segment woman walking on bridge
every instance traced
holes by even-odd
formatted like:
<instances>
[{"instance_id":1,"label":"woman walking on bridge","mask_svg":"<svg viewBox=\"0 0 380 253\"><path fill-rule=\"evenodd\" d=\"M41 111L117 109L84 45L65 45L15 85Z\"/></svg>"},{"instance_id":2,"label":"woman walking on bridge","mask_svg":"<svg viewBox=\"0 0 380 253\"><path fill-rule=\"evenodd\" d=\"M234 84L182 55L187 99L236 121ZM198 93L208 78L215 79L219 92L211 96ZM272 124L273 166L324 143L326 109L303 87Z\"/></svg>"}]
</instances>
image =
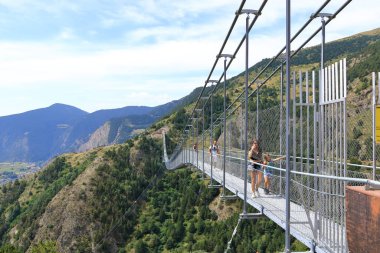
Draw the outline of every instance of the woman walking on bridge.
<instances>
[{"instance_id":1,"label":"woman walking on bridge","mask_svg":"<svg viewBox=\"0 0 380 253\"><path fill-rule=\"evenodd\" d=\"M213 166L216 166L218 157L218 154L220 154L219 148L217 144L217 142L215 139L212 144L209 148L210 157L210 161Z\"/></svg>"},{"instance_id":2,"label":"woman walking on bridge","mask_svg":"<svg viewBox=\"0 0 380 253\"><path fill-rule=\"evenodd\" d=\"M252 197L260 196L258 190L260 183L261 185L262 177L261 165L262 161L262 153L259 147L259 145L258 140L253 140L252 145L249 151L248 156L249 161L248 170L250 171L251 177L251 183ZM257 180L256 182L256 178L257 176Z\"/></svg>"}]
</instances>

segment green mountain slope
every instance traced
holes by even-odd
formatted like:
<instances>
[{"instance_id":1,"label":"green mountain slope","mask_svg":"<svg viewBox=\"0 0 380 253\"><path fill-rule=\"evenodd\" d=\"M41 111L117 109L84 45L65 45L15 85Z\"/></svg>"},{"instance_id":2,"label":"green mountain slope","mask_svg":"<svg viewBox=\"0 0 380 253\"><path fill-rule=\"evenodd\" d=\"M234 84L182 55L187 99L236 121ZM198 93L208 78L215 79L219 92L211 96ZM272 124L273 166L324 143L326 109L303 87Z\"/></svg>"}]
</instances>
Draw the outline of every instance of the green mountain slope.
<instances>
[{"instance_id":1,"label":"green mountain slope","mask_svg":"<svg viewBox=\"0 0 380 253\"><path fill-rule=\"evenodd\" d=\"M88 153L66 155L58 158L43 171L29 180L14 183L3 188L0 196L2 207L1 214L2 250L11 245L22 252L28 249L31 251L44 248L52 248L54 252L186 252L197 250L208 252L223 252L227 242L237 221L238 215L242 207L242 201L225 204L218 200L219 190L207 189L208 182L199 180L200 173L185 169L163 174L163 166L160 160L162 150L159 148L160 141L142 137L134 144L130 143L113 147L98 149ZM282 230L267 218L256 222L249 222L242 224L241 240L234 241L233 247L238 252L257 250L272 252L283 248L283 239ZM149 184L153 185L148 192L144 191Z\"/></svg>"},{"instance_id":2,"label":"green mountain slope","mask_svg":"<svg viewBox=\"0 0 380 253\"><path fill-rule=\"evenodd\" d=\"M90 248L107 234L115 222L128 208L132 206L154 175L163 170L163 166L161 162L161 148L156 141L142 137L134 146L133 142L119 146L102 148L81 154L68 154L57 158L41 172L26 180L17 181L1 187L0 200L1 205L0 214L0 237L2 244L11 243L23 251L45 240L51 240L55 242L59 252L70 252ZM106 242L99 246L99 251L116 249L123 244L124 236L134 228L136 214L130 214L127 220L107 238ZM143 151L150 154L150 156L143 155Z\"/></svg>"}]
</instances>

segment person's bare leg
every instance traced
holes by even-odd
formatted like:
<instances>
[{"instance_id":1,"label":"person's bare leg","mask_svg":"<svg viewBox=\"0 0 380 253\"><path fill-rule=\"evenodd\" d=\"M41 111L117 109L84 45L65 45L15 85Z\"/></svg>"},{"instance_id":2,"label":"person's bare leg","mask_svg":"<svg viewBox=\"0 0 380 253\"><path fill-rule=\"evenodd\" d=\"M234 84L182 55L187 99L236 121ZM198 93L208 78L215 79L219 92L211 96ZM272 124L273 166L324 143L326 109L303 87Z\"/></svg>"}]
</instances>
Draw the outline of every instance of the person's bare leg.
<instances>
[{"instance_id":1,"label":"person's bare leg","mask_svg":"<svg viewBox=\"0 0 380 253\"><path fill-rule=\"evenodd\" d=\"M255 191L255 174L256 174L252 169L251 174L251 188L253 195Z\"/></svg>"},{"instance_id":2,"label":"person's bare leg","mask_svg":"<svg viewBox=\"0 0 380 253\"><path fill-rule=\"evenodd\" d=\"M264 176L264 188L265 188L269 189L269 177L268 176Z\"/></svg>"},{"instance_id":3,"label":"person's bare leg","mask_svg":"<svg viewBox=\"0 0 380 253\"><path fill-rule=\"evenodd\" d=\"M257 172L258 176L258 179L256 185L256 187L257 191L259 187L260 187L262 179L263 174L261 173L263 172Z\"/></svg>"}]
</instances>

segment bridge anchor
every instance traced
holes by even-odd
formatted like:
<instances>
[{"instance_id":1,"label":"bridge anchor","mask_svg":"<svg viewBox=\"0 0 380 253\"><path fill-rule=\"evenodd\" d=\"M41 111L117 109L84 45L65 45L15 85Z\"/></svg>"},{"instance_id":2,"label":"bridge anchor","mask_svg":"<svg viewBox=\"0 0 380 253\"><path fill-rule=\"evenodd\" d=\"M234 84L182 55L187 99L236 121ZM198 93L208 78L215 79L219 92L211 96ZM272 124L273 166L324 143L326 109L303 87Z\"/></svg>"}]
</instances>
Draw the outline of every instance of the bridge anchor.
<instances>
[{"instance_id":1,"label":"bridge anchor","mask_svg":"<svg viewBox=\"0 0 380 253\"><path fill-rule=\"evenodd\" d=\"M224 201L231 200L235 200L239 198L237 194L238 192L237 190L235 195L226 195L222 194L220 197L220 200Z\"/></svg>"},{"instance_id":2,"label":"bridge anchor","mask_svg":"<svg viewBox=\"0 0 380 253\"><path fill-rule=\"evenodd\" d=\"M220 198L222 201L233 200L239 199L238 198L238 196L236 195L221 195Z\"/></svg>"},{"instance_id":3,"label":"bridge anchor","mask_svg":"<svg viewBox=\"0 0 380 253\"><path fill-rule=\"evenodd\" d=\"M242 213L238 216L240 216L240 219L248 219L246 220L253 219L258 219L264 217L263 210L263 206L261 206L261 211L257 213Z\"/></svg>"},{"instance_id":4,"label":"bridge anchor","mask_svg":"<svg viewBox=\"0 0 380 253\"><path fill-rule=\"evenodd\" d=\"M245 220L258 219L263 217L265 216L261 213L241 213L240 215L240 219L247 219Z\"/></svg>"},{"instance_id":5,"label":"bridge anchor","mask_svg":"<svg viewBox=\"0 0 380 253\"><path fill-rule=\"evenodd\" d=\"M220 188L223 186L219 184L210 184L209 183L208 188L212 189L213 188Z\"/></svg>"}]
</instances>

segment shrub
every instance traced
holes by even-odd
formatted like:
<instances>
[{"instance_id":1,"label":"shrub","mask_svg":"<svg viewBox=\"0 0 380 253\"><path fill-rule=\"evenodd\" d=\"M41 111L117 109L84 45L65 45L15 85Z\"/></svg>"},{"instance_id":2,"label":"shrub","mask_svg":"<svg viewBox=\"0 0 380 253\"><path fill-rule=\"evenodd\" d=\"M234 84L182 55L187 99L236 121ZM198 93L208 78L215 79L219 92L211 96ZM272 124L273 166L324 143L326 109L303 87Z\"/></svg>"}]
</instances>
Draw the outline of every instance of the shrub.
<instances>
[{"instance_id":1,"label":"shrub","mask_svg":"<svg viewBox=\"0 0 380 253\"><path fill-rule=\"evenodd\" d=\"M40 242L36 245L32 246L31 251L29 252L34 253L54 253L58 252L58 248L57 247L56 242L52 241L43 241L45 242Z\"/></svg>"},{"instance_id":2,"label":"shrub","mask_svg":"<svg viewBox=\"0 0 380 253\"><path fill-rule=\"evenodd\" d=\"M354 126L353 133L353 138L356 139L363 135L361 131L362 130L360 130L355 127Z\"/></svg>"}]
</instances>

